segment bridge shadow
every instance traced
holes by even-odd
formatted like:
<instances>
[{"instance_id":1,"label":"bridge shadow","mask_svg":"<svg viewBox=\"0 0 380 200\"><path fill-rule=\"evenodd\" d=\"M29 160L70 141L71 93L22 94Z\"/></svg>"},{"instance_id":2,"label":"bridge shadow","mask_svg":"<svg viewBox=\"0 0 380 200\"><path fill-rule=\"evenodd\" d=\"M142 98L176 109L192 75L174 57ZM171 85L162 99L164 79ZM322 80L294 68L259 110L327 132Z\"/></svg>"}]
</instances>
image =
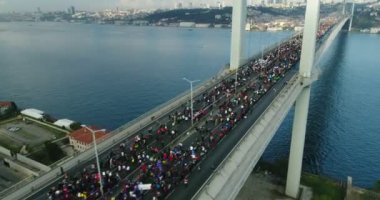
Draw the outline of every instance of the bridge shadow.
<instances>
[{"instance_id":1,"label":"bridge shadow","mask_svg":"<svg viewBox=\"0 0 380 200\"><path fill-rule=\"evenodd\" d=\"M311 97L309 111L307 131L305 143L303 166L303 170L309 172L316 174L323 172L324 160L328 154L332 153L333 147L330 138L335 136L327 134L332 133L330 129L332 124L336 124L333 121L338 112L339 112L337 104L339 104L339 91L338 89L341 84L341 72L344 64L345 50L347 42L347 32L341 32L338 36L336 41L332 45L328 52L326 52L325 59L321 61L320 66L321 75L319 79L312 87Z\"/></svg>"},{"instance_id":2,"label":"bridge shadow","mask_svg":"<svg viewBox=\"0 0 380 200\"><path fill-rule=\"evenodd\" d=\"M325 134L329 127L331 116L335 113L334 107L336 95L337 92L333 86L339 84L339 77L342 66L345 53L347 33L345 32L341 32L326 53L319 64L321 73L319 79L312 87L310 104L308 120L307 133L305 142L304 159L303 169L308 172L319 174L325 157L330 153L332 149L325 146L330 147L328 139ZM287 169L287 164L289 156L292 126L294 115L294 106L289 112L275 135L266 149L258 165L266 169L273 170L274 173L282 177L286 177Z\"/></svg>"}]
</instances>

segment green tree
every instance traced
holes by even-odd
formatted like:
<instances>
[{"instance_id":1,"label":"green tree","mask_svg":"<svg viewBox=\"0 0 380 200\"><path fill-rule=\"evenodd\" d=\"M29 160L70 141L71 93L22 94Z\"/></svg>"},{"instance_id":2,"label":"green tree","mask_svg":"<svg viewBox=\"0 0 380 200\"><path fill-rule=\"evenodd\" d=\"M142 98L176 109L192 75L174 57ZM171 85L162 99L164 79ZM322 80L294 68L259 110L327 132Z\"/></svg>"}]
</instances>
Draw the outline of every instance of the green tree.
<instances>
[{"instance_id":1,"label":"green tree","mask_svg":"<svg viewBox=\"0 0 380 200\"><path fill-rule=\"evenodd\" d=\"M70 129L74 131L80 129L81 127L81 123L75 122L70 125Z\"/></svg>"},{"instance_id":2,"label":"green tree","mask_svg":"<svg viewBox=\"0 0 380 200\"><path fill-rule=\"evenodd\" d=\"M60 159L65 156L64 152L62 150L56 143L52 143L51 141L46 141L45 143L45 147L47 151L48 155L50 159L50 160L55 161L59 160Z\"/></svg>"},{"instance_id":3,"label":"green tree","mask_svg":"<svg viewBox=\"0 0 380 200\"><path fill-rule=\"evenodd\" d=\"M380 192L380 180L378 180L375 184L374 190L377 192Z\"/></svg>"}]
</instances>

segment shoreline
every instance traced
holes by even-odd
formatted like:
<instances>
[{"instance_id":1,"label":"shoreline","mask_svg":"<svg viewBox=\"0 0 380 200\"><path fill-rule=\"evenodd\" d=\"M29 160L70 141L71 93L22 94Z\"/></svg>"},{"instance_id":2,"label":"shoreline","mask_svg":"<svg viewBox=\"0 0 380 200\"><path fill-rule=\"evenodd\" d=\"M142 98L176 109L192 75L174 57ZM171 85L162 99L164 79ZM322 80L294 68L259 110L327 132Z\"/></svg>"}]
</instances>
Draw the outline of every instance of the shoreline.
<instances>
[{"instance_id":1,"label":"shoreline","mask_svg":"<svg viewBox=\"0 0 380 200\"><path fill-rule=\"evenodd\" d=\"M80 22L58 21L0 21L0 24L11 23L31 23L28 25L31 25L35 23L61 23L70 24L91 25L100 25L104 26L105 25L116 26L143 27L149 27L166 28L170 28L189 29L189 31L191 31L195 29L217 29L215 30L231 29L231 27L227 25L222 27L217 27L213 26L207 27L186 27L177 25L173 26L169 25L157 25L153 24L143 25L128 24L106 23L92 22L88 23L84 22ZM279 30L269 30L254 29L250 30L245 30L245 32L268 32L272 33L289 32L297 32L293 29ZM372 35L380 35L380 32L375 33L371 33L370 30L371 28L362 29L352 28L351 32L356 33ZM0 29L0 32L5 32L8 30L6 29Z\"/></svg>"}]
</instances>

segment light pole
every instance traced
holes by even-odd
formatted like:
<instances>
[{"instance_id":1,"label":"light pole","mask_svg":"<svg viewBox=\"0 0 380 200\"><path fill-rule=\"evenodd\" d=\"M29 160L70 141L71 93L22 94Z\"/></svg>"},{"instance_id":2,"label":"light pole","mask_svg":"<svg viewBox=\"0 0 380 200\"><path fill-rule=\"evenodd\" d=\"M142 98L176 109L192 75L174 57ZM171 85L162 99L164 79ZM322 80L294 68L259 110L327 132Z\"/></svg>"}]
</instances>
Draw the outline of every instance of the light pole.
<instances>
[{"instance_id":1,"label":"light pole","mask_svg":"<svg viewBox=\"0 0 380 200\"><path fill-rule=\"evenodd\" d=\"M236 70L235 73L235 93L234 91L236 97L237 92L238 78L238 70L239 68L234 69Z\"/></svg>"},{"instance_id":2,"label":"light pole","mask_svg":"<svg viewBox=\"0 0 380 200\"><path fill-rule=\"evenodd\" d=\"M104 193L103 189L102 176L100 168L98 153L95 134L97 132L105 132L105 129L98 130L94 130L86 126L82 126L86 129L89 130L92 134L94 148L96 160L97 168L99 176L100 190L102 198Z\"/></svg>"},{"instance_id":3,"label":"light pole","mask_svg":"<svg viewBox=\"0 0 380 200\"><path fill-rule=\"evenodd\" d=\"M183 80L188 81L186 82L190 83L190 90L191 106L191 124L193 127L193 83L196 82L201 81L199 80L192 80L192 81L184 77Z\"/></svg>"}]
</instances>

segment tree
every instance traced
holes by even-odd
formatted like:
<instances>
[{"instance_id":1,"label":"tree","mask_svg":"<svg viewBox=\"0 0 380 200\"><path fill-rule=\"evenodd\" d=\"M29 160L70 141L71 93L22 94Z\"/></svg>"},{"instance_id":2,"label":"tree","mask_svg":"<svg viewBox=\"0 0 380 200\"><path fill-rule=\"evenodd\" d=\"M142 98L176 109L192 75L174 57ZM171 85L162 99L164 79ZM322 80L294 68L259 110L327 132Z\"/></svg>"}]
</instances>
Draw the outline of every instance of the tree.
<instances>
[{"instance_id":1,"label":"tree","mask_svg":"<svg viewBox=\"0 0 380 200\"><path fill-rule=\"evenodd\" d=\"M56 161L60 159L65 156L64 152L62 150L56 143L52 143L51 141L46 141L45 143L45 147L47 151L49 157L52 161Z\"/></svg>"},{"instance_id":2,"label":"tree","mask_svg":"<svg viewBox=\"0 0 380 200\"><path fill-rule=\"evenodd\" d=\"M70 129L74 131L79 129L82 128L81 125L81 123L75 122L70 125Z\"/></svg>"},{"instance_id":3,"label":"tree","mask_svg":"<svg viewBox=\"0 0 380 200\"><path fill-rule=\"evenodd\" d=\"M378 180L375 184L374 190L377 192L380 192L380 180Z\"/></svg>"}]
</instances>

